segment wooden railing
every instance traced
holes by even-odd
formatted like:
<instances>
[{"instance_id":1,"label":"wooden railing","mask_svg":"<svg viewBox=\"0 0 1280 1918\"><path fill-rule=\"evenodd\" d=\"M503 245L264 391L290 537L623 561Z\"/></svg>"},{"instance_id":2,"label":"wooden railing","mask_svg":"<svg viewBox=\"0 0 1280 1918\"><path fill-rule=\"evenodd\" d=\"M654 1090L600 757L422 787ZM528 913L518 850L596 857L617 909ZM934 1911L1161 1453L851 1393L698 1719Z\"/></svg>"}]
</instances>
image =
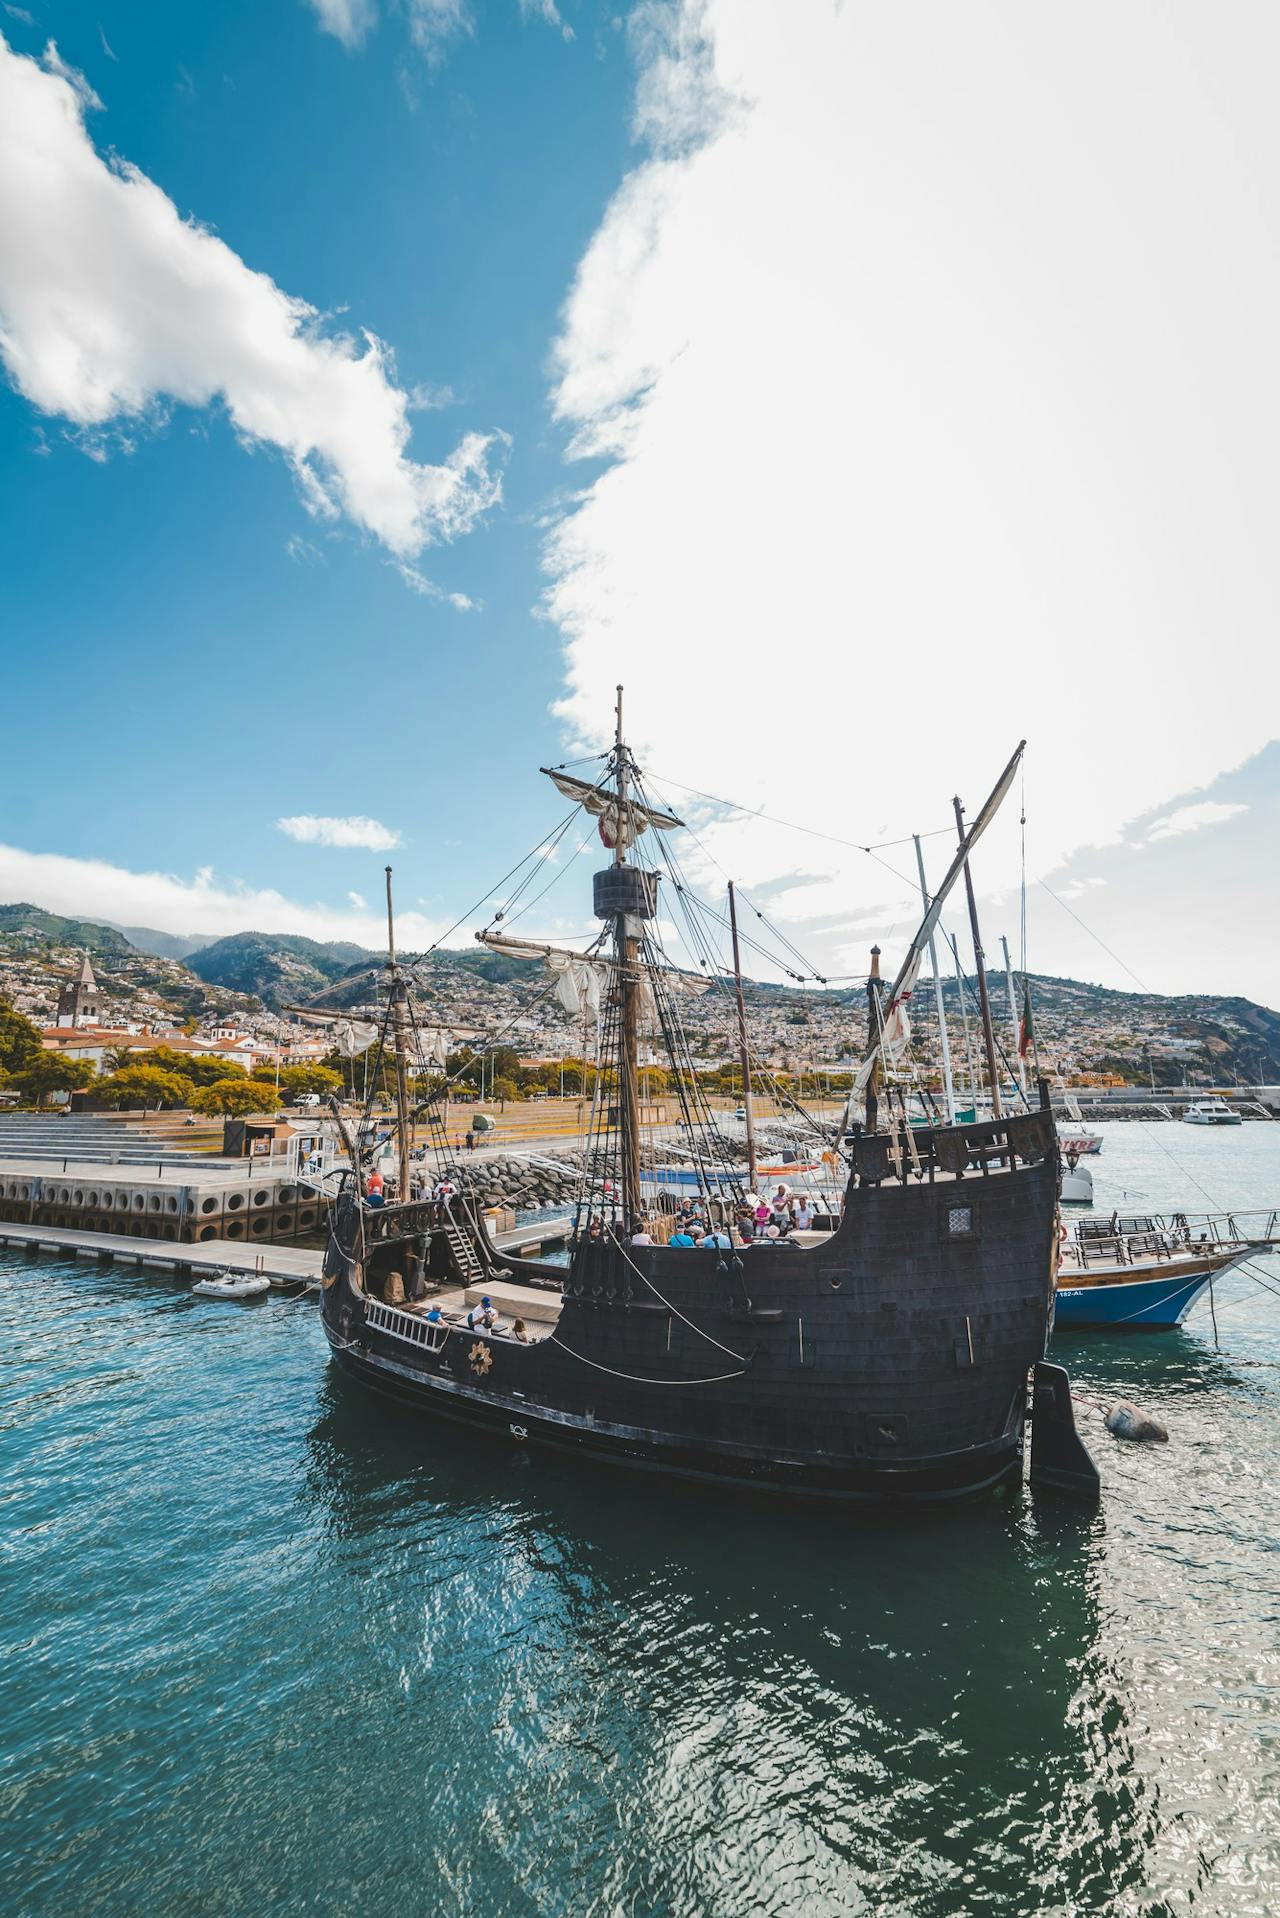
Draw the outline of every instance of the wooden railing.
<instances>
[{"instance_id":1,"label":"wooden railing","mask_svg":"<svg viewBox=\"0 0 1280 1918\"><path fill-rule=\"evenodd\" d=\"M1039 1164L1057 1150L1052 1115L1044 1111L1033 1111L964 1126L928 1128L909 1127L893 1132L860 1135L852 1141L852 1165L862 1183L877 1184L885 1180L933 1182L940 1172L957 1179L1013 1169L1018 1164Z\"/></svg>"}]
</instances>

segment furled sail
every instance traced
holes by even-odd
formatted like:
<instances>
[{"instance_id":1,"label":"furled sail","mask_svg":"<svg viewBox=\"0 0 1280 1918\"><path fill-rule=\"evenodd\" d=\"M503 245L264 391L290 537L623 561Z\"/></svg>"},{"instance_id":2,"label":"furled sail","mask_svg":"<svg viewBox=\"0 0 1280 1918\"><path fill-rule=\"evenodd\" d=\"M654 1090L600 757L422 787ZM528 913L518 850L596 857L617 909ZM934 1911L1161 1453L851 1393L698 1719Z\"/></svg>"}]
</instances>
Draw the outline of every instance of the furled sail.
<instances>
[{"instance_id":1,"label":"furled sail","mask_svg":"<svg viewBox=\"0 0 1280 1918\"><path fill-rule=\"evenodd\" d=\"M621 812L617 792L571 776L554 768L542 767L542 771L564 796L583 806L586 811L598 819L601 841L611 851L621 843L624 851L649 829L668 831L684 824L674 815L648 806L630 797Z\"/></svg>"},{"instance_id":2,"label":"furled sail","mask_svg":"<svg viewBox=\"0 0 1280 1918\"><path fill-rule=\"evenodd\" d=\"M377 1038L377 1028L369 1023L348 1019L338 1024L335 1034L337 1049L343 1056L351 1058L364 1054Z\"/></svg>"},{"instance_id":3,"label":"furled sail","mask_svg":"<svg viewBox=\"0 0 1280 1918\"><path fill-rule=\"evenodd\" d=\"M845 1112L845 1126L852 1122L856 1098L865 1090L878 1061L896 1062L904 1054L910 1038L909 1003L930 938L934 934L946 900L962 872L974 845L991 823L1008 792L1023 755L1026 742L1021 741L960 846L919 927L888 996L880 1040L869 1052L853 1082Z\"/></svg>"},{"instance_id":4,"label":"furled sail","mask_svg":"<svg viewBox=\"0 0 1280 1918\"><path fill-rule=\"evenodd\" d=\"M477 940L491 950L509 957L531 961L542 960L557 978L555 998L569 1014L581 1014L584 1009L597 1016L614 969L613 961L544 943L520 939L510 935L483 931L476 933ZM708 990L711 982L668 968L661 968L664 990L676 996L700 997ZM643 966L640 990L640 1012L646 1023L656 1024L656 1008L648 975L650 968Z\"/></svg>"},{"instance_id":5,"label":"furled sail","mask_svg":"<svg viewBox=\"0 0 1280 1918\"><path fill-rule=\"evenodd\" d=\"M557 979L555 994L558 1003L572 1015L582 1014L584 1008L597 1017L612 968L608 961L548 944L519 939L512 936L482 931L476 934L477 940L491 950L508 957L530 961L542 960Z\"/></svg>"}]
</instances>

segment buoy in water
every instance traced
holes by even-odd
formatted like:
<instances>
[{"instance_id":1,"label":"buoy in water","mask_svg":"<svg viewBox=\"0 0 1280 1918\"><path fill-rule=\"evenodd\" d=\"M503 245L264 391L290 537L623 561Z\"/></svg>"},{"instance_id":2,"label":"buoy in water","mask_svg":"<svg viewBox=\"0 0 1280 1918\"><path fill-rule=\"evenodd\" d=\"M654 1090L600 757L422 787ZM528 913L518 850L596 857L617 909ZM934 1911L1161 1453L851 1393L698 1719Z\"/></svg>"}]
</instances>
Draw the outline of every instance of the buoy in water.
<instances>
[{"instance_id":1,"label":"buoy in water","mask_svg":"<svg viewBox=\"0 0 1280 1918\"><path fill-rule=\"evenodd\" d=\"M1141 1442L1168 1442L1168 1432L1160 1423L1127 1401L1117 1401L1108 1408L1104 1416L1105 1427L1114 1435L1127 1440Z\"/></svg>"}]
</instances>

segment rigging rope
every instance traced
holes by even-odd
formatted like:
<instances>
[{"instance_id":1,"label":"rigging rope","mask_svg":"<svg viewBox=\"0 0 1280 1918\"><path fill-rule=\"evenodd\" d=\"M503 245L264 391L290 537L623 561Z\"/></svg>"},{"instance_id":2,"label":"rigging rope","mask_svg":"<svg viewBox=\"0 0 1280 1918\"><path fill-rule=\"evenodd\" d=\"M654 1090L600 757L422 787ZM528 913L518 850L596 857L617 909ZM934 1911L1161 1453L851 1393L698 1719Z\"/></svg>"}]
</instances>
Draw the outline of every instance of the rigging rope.
<instances>
[{"instance_id":1,"label":"rigging rope","mask_svg":"<svg viewBox=\"0 0 1280 1918\"><path fill-rule=\"evenodd\" d=\"M727 1381L744 1376L748 1368L744 1363L739 1370L731 1373L691 1379L662 1379L626 1373L588 1358L562 1342L557 1333L552 1333L545 1343L556 1345L559 1349L591 1368L626 1381L654 1386L680 1387L685 1386L700 1386Z\"/></svg>"}]
</instances>

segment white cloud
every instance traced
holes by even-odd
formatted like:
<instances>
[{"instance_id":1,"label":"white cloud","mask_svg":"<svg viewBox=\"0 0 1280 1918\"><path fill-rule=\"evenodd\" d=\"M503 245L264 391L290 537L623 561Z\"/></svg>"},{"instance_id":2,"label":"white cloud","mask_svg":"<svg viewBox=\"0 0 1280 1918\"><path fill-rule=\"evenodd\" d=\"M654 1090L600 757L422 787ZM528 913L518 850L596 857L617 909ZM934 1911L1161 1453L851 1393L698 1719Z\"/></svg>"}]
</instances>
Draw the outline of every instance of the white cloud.
<instances>
[{"instance_id":1,"label":"white cloud","mask_svg":"<svg viewBox=\"0 0 1280 1918\"><path fill-rule=\"evenodd\" d=\"M313 903L301 904L271 889L257 889L217 880L211 868L202 868L191 878L156 872L133 872L98 860L27 851L0 844L0 899L29 902L51 911L216 938L240 931L290 932L321 940L347 939L375 950L385 949L387 923L382 915ZM408 951L431 945L448 923L414 912L397 913L397 934Z\"/></svg>"},{"instance_id":2,"label":"white cloud","mask_svg":"<svg viewBox=\"0 0 1280 1918\"><path fill-rule=\"evenodd\" d=\"M430 64L437 64L443 57L449 45L457 39L474 32L474 26L465 0L407 0L410 38Z\"/></svg>"},{"instance_id":3,"label":"white cloud","mask_svg":"<svg viewBox=\"0 0 1280 1918\"><path fill-rule=\"evenodd\" d=\"M405 584L421 596L443 601L453 606L455 610L463 612L476 610L478 603L467 595L459 592L447 591L428 578L417 568L405 561L396 561L396 568Z\"/></svg>"},{"instance_id":4,"label":"white cloud","mask_svg":"<svg viewBox=\"0 0 1280 1918\"><path fill-rule=\"evenodd\" d=\"M84 129L85 96L50 44L47 69L13 52L0 35L0 356L15 386L43 414L60 416L90 435L89 450L102 454L108 427L155 418L167 402L202 407L221 401L245 443L276 446L290 463L309 511L326 520L345 514L400 557L414 557L427 543L464 534L500 497L501 481L492 469L493 439L472 432L438 465L419 464L408 456L410 397L397 386L391 353L376 337L325 333L321 315L245 264L221 239L181 214L157 185L124 160L100 158Z\"/></svg>"},{"instance_id":5,"label":"white cloud","mask_svg":"<svg viewBox=\"0 0 1280 1918\"><path fill-rule=\"evenodd\" d=\"M577 451L611 460L549 534L547 611L566 641L566 725L588 748L606 741L616 680L627 682L628 731L645 763L675 777L862 843L947 825L957 787L973 810L1024 733L1031 872L1048 872L1078 846L1114 844L1123 823L1174 800L1187 775L1174 744L1193 738L1196 776L1207 783L1266 743L1280 708L1280 655L1271 638L1280 562L1258 516L1279 506L1273 452L1280 421L1280 259L1269 239L1280 219L1280 136L1263 74L1280 53L1280 14L1256 4L1242 8L1224 41L1210 15L1184 8L1140 16L1084 0L1067 29L1051 9L839 7L830 0L690 0L639 10L637 125L653 153L624 180L579 266L556 350L555 410ZM705 810L694 815L708 853L750 886L810 873L780 904L793 923L902 896L902 882L869 857ZM1018 793L974 863L983 891L1017 884ZM911 846L880 856L913 881ZM946 839L925 846L931 873L942 869ZM708 886L723 887L714 863L693 857ZM1212 684L1248 696L1194 699Z\"/></svg>"},{"instance_id":6,"label":"white cloud","mask_svg":"<svg viewBox=\"0 0 1280 1918\"><path fill-rule=\"evenodd\" d=\"M377 820L362 816L334 817L310 815L281 817L276 822L278 830L300 843L337 848L360 848L379 851L392 849L401 843L400 834Z\"/></svg>"},{"instance_id":7,"label":"white cloud","mask_svg":"<svg viewBox=\"0 0 1280 1918\"><path fill-rule=\"evenodd\" d=\"M349 890L347 894L348 901L355 910L363 911L367 909L367 899L357 891Z\"/></svg>"},{"instance_id":8,"label":"white cloud","mask_svg":"<svg viewBox=\"0 0 1280 1918\"><path fill-rule=\"evenodd\" d=\"M71 89L79 101L83 111L102 111L103 103L83 73L67 64L60 55L55 42L50 38L41 59L41 64L47 72L64 81Z\"/></svg>"},{"instance_id":9,"label":"white cloud","mask_svg":"<svg viewBox=\"0 0 1280 1918\"><path fill-rule=\"evenodd\" d=\"M573 28L563 20L555 0L519 0L521 17L525 20L537 19L558 30L567 43L575 38Z\"/></svg>"},{"instance_id":10,"label":"white cloud","mask_svg":"<svg viewBox=\"0 0 1280 1918\"><path fill-rule=\"evenodd\" d=\"M410 40L431 67L439 64L454 43L475 33L475 22L468 0L401 0L401 8L407 19ZM321 28L341 41L351 51L363 44L378 20L377 0L309 0ZM518 0L522 20L538 19L557 30L567 43L575 38L573 28L565 21L555 0ZM417 105L417 97L404 70L398 74L411 108Z\"/></svg>"},{"instance_id":11,"label":"white cloud","mask_svg":"<svg viewBox=\"0 0 1280 1918\"><path fill-rule=\"evenodd\" d=\"M377 10L375 0L309 0L322 29L337 38L349 49L359 46L367 36L376 22Z\"/></svg>"},{"instance_id":12,"label":"white cloud","mask_svg":"<svg viewBox=\"0 0 1280 1918\"><path fill-rule=\"evenodd\" d=\"M1222 823L1247 811L1246 804L1207 801L1183 806L1151 824L1147 836L1150 841L1176 837Z\"/></svg>"}]
</instances>

